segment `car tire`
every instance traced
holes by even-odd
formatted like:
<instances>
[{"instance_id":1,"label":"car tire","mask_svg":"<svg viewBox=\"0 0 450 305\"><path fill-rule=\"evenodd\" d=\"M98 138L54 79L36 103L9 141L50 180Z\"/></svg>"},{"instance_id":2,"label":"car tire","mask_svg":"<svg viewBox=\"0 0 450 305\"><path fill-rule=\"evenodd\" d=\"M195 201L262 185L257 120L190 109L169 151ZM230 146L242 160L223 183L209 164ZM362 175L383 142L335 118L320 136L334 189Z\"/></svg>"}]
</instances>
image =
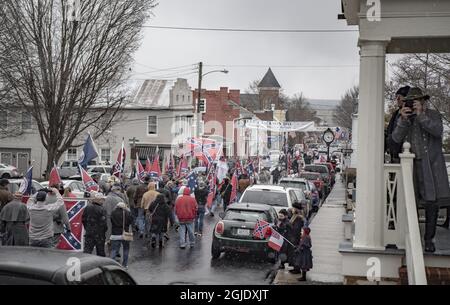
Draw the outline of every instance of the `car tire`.
<instances>
[{"instance_id":1,"label":"car tire","mask_svg":"<svg viewBox=\"0 0 450 305\"><path fill-rule=\"evenodd\" d=\"M220 257L221 253L219 245L213 240L211 248L211 253L212 259L218 259Z\"/></svg>"},{"instance_id":2,"label":"car tire","mask_svg":"<svg viewBox=\"0 0 450 305\"><path fill-rule=\"evenodd\" d=\"M12 176L8 173L4 173L1 177L3 179L10 179L11 177Z\"/></svg>"}]
</instances>

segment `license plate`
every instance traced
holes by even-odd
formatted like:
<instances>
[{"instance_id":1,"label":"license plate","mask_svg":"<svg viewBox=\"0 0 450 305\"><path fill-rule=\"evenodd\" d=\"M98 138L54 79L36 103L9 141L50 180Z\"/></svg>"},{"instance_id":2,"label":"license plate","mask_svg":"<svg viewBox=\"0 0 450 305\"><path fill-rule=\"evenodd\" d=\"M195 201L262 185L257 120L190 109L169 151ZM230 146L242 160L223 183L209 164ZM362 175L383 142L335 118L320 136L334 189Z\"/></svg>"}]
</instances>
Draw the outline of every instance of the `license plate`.
<instances>
[{"instance_id":1,"label":"license plate","mask_svg":"<svg viewBox=\"0 0 450 305\"><path fill-rule=\"evenodd\" d=\"M237 229L237 235L244 236L249 236L250 234L250 230L246 229Z\"/></svg>"}]
</instances>

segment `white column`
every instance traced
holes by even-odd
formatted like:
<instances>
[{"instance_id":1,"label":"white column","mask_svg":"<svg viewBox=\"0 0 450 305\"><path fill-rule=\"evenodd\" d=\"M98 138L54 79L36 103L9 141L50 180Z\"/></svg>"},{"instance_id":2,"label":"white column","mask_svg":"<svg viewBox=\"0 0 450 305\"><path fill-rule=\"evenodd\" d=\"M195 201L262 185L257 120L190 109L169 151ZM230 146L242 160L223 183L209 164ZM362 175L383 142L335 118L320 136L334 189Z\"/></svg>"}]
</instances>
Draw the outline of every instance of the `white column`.
<instances>
[{"instance_id":1,"label":"white column","mask_svg":"<svg viewBox=\"0 0 450 305\"><path fill-rule=\"evenodd\" d=\"M360 76L358 118L358 132L357 139L358 147L356 208L354 248L362 248L378 250L384 249L383 240L383 201L384 145L384 105L385 61L386 41L370 41L368 42L360 42Z\"/></svg>"}]
</instances>

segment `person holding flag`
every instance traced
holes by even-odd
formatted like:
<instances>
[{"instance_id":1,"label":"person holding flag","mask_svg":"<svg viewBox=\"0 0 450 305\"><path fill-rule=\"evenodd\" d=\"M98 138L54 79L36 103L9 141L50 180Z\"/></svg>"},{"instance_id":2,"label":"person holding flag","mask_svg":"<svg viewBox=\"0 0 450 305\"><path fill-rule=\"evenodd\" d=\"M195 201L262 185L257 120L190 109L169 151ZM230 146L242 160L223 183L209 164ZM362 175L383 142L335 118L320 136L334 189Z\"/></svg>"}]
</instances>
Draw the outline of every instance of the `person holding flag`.
<instances>
[{"instance_id":1,"label":"person holding flag","mask_svg":"<svg viewBox=\"0 0 450 305\"><path fill-rule=\"evenodd\" d=\"M281 236L285 237L289 237L291 234L292 226L290 222L289 223L288 212L286 209L283 209L278 212L278 220L275 229ZM279 269L283 269L285 268L285 264L287 261L287 256L289 243L283 243L279 251L279 260L280 262Z\"/></svg>"},{"instance_id":2,"label":"person holding flag","mask_svg":"<svg viewBox=\"0 0 450 305\"><path fill-rule=\"evenodd\" d=\"M223 200L223 205L224 211L226 211L228 204L229 206L232 190L232 186L230 182L228 177L226 177L223 179L223 183L221 188L220 189L220 195Z\"/></svg>"}]
</instances>

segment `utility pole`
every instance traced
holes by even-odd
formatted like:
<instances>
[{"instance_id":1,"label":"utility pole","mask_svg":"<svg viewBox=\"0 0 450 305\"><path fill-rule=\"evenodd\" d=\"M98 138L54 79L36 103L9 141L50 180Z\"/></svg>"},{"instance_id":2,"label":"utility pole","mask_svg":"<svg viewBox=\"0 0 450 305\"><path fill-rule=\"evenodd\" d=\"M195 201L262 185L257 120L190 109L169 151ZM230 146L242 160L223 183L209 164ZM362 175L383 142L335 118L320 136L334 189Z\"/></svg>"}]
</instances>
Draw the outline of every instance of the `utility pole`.
<instances>
[{"instance_id":1,"label":"utility pole","mask_svg":"<svg viewBox=\"0 0 450 305\"><path fill-rule=\"evenodd\" d=\"M196 136L197 138L200 137L200 117L201 119L200 106L201 93L202 75L202 71L203 63L201 62L199 62L199 66L198 83L198 88L197 107L197 113Z\"/></svg>"}]
</instances>

